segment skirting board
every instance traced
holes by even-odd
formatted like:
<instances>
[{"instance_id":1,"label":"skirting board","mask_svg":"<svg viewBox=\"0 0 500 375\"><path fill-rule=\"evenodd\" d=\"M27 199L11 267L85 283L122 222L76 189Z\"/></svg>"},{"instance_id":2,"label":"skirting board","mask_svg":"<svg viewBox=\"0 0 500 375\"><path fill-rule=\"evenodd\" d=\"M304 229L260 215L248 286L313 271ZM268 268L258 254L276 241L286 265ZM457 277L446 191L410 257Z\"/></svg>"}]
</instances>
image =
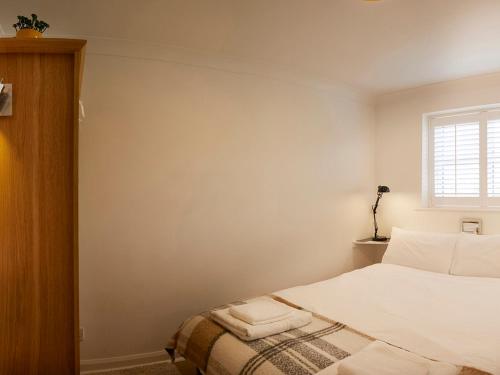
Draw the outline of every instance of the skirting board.
<instances>
[{"instance_id":1,"label":"skirting board","mask_svg":"<svg viewBox=\"0 0 500 375\"><path fill-rule=\"evenodd\" d=\"M84 360L80 360L80 373L83 374L87 373L90 374L95 371L109 370L148 364L156 362L160 362L171 361L165 350L154 352L107 358ZM176 360L182 360L180 357L179 359Z\"/></svg>"}]
</instances>

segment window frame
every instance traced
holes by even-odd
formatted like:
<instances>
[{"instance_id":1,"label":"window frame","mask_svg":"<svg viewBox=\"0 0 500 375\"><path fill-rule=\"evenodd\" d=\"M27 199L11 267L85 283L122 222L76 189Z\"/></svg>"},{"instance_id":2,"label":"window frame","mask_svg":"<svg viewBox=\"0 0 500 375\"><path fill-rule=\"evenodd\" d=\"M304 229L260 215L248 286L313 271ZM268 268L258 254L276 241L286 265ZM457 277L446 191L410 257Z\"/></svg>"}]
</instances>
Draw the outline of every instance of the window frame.
<instances>
[{"instance_id":1,"label":"window frame","mask_svg":"<svg viewBox=\"0 0 500 375\"><path fill-rule=\"evenodd\" d=\"M489 210L500 210L500 197L488 197L488 191L487 170L488 166L487 155L487 125L489 120L500 119L500 103L440 111L422 114L422 173L421 177L422 185L422 205L424 208L443 209L466 209ZM480 193L479 197L434 197L434 134L433 127L442 124L446 124L447 120L452 123L451 119L458 117L464 118L469 115L479 120L480 174ZM433 124L433 121L438 122Z\"/></svg>"}]
</instances>

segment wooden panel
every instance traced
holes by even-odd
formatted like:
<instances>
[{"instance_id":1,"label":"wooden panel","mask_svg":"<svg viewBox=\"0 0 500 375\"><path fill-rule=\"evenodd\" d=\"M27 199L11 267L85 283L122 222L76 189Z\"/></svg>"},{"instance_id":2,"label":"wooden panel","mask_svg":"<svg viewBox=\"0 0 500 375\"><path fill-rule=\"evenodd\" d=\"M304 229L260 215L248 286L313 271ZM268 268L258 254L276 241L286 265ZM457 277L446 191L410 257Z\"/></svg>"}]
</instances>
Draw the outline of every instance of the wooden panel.
<instances>
[{"instance_id":1,"label":"wooden panel","mask_svg":"<svg viewBox=\"0 0 500 375\"><path fill-rule=\"evenodd\" d=\"M73 219L73 95L67 95L74 92L73 85L73 55L42 55L40 66L43 92L39 100L38 159L37 174L34 179L39 189L39 205L38 209L40 258L40 289L42 301L40 310L42 325L41 329L40 364L45 369L50 369L49 373L70 374L74 368L74 308ZM48 273L45 267L53 271Z\"/></svg>"},{"instance_id":2,"label":"wooden panel","mask_svg":"<svg viewBox=\"0 0 500 375\"><path fill-rule=\"evenodd\" d=\"M0 53L11 53L50 54L50 53L61 54L67 53L68 54L79 53L85 45L86 41L82 40L53 38L31 39L5 38L0 38Z\"/></svg>"},{"instance_id":3,"label":"wooden panel","mask_svg":"<svg viewBox=\"0 0 500 375\"><path fill-rule=\"evenodd\" d=\"M0 374L76 374L78 370L78 346L77 219L77 158L75 145L77 145L77 112L79 76L75 78L75 70L80 70L80 63L75 61L76 54L4 54L0 53L0 76L5 78L5 83L13 83L13 117L0 117Z\"/></svg>"},{"instance_id":4,"label":"wooden panel","mask_svg":"<svg viewBox=\"0 0 500 375\"><path fill-rule=\"evenodd\" d=\"M0 57L0 75L13 84L16 99L13 103L13 117L0 119L1 144L0 175L0 301L0 368L0 374L19 373L34 374L36 370L34 364L39 356L36 352L40 326L37 312L39 304L38 284L38 276L35 271L38 254L35 243L33 226L34 220L33 214L34 202L33 185L34 173L32 163L34 158L32 137L27 134L36 125L31 114L22 108L37 108L36 98L30 91L39 92L34 76L39 66L38 62L32 58L28 61L15 55ZM31 81L33 86L19 84L24 81Z\"/></svg>"}]
</instances>

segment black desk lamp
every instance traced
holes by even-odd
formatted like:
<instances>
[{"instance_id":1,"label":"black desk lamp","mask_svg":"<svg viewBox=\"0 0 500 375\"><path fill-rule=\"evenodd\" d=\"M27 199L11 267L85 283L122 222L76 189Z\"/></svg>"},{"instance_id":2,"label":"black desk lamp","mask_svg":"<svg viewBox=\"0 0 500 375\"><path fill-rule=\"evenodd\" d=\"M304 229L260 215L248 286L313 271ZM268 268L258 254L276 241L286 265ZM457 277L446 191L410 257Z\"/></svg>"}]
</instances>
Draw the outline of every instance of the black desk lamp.
<instances>
[{"instance_id":1,"label":"black desk lamp","mask_svg":"<svg viewBox=\"0 0 500 375\"><path fill-rule=\"evenodd\" d=\"M378 207L379 201L382 197L383 193L389 193L390 191L389 187L387 186L378 186L377 197L377 199L375 203L372 207L373 216L374 222L374 235L372 239L374 241L386 241L388 237L382 236L378 236L378 227L376 219L376 212Z\"/></svg>"}]
</instances>

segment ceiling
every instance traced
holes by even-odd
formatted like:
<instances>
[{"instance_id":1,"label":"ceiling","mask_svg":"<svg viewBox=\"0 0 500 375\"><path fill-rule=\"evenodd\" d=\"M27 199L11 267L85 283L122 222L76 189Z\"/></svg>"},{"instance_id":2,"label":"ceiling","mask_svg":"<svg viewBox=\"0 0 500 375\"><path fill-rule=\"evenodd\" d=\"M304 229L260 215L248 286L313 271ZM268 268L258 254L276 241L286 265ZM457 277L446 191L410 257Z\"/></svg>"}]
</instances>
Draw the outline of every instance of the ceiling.
<instances>
[{"instance_id":1,"label":"ceiling","mask_svg":"<svg viewBox=\"0 0 500 375\"><path fill-rule=\"evenodd\" d=\"M8 33L18 14L36 12L52 25L49 30L52 35L73 34L103 37L112 37L161 43L168 45L213 52L237 57L256 62L264 62L291 68L321 77L328 81L341 81L371 93L381 93L456 78L500 70L500 0L382 0L374 3L361 0L45 0L2 0L0 7L0 23Z\"/></svg>"}]
</instances>

